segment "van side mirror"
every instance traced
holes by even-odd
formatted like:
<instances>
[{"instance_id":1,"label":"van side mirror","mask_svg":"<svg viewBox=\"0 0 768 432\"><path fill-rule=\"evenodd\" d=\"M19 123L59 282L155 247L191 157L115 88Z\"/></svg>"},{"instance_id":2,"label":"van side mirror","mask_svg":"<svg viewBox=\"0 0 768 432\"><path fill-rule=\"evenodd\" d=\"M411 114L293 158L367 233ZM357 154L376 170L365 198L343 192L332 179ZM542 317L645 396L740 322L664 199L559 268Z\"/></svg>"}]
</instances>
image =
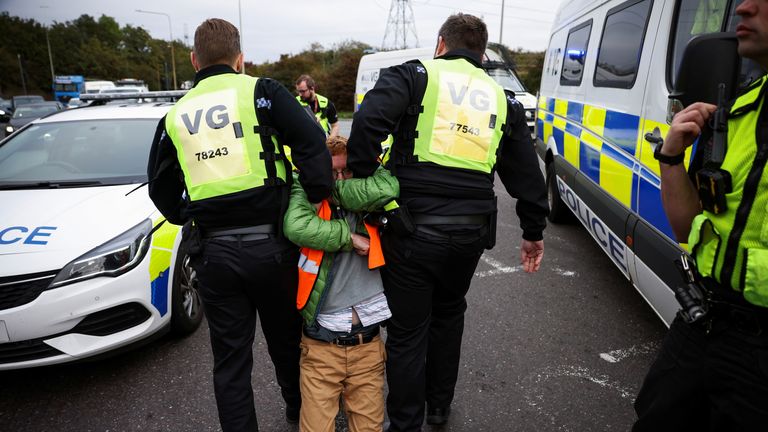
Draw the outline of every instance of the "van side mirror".
<instances>
[{"instance_id":1,"label":"van side mirror","mask_svg":"<svg viewBox=\"0 0 768 432\"><path fill-rule=\"evenodd\" d=\"M731 32L705 34L695 37L689 42L684 52L673 89L669 95L667 122L671 123L673 115L695 102L704 102L716 105L718 98L718 88L721 83L725 85L724 101L731 100L735 95L738 88L741 65L742 60L737 51L738 43L735 33Z\"/></svg>"}]
</instances>

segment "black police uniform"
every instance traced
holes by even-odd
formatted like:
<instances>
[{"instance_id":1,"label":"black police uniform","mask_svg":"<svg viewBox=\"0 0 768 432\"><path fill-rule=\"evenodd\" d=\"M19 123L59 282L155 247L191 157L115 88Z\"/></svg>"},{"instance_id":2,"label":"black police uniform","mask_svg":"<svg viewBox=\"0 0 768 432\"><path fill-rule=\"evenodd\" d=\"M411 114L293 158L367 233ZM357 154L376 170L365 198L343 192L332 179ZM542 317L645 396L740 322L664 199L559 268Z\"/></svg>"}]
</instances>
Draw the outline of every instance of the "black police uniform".
<instances>
[{"instance_id":1,"label":"black police uniform","mask_svg":"<svg viewBox=\"0 0 768 432\"><path fill-rule=\"evenodd\" d=\"M169 222L177 224L194 221L202 238L200 252L193 257L192 264L196 271L209 328L214 360L214 388L223 431L258 431L251 382L253 342L258 311L269 351L287 408L296 412L300 404L299 370L301 319L296 310L298 248L278 234L284 208L287 203L289 185L264 187L192 202L186 199L184 177L178 162L175 148L166 131L164 117L159 123L150 154L148 169L150 197ZM280 83L267 78L260 78L253 96L260 126L273 128L280 142L291 147L293 161L299 168L301 181L311 202L318 202L329 195L332 187L331 158L325 146L325 135L319 126L308 116L295 99ZM222 74L237 74L230 66L215 65L200 70L195 77L195 85L206 78ZM267 225L271 233L216 235L232 229Z\"/></svg>"},{"instance_id":2,"label":"black police uniform","mask_svg":"<svg viewBox=\"0 0 768 432\"><path fill-rule=\"evenodd\" d=\"M409 164L398 148L405 148L404 142L413 141L418 109L426 88L426 71L418 62L387 68L380 77L355 116L348 145L348 166L357 178L370 176L378 166L377 157L381 151L380 143L392 132L394 137L391 156L387 166L400 181L399 205L406 207L416 222L416 231L411 235L386 231L381 239L387 264L381 271L388 301L393 314L387 326L387 374L389 390L387 406L392 431L420 430L424 417L424 401L432 409L448 409L453 399L458 372L466 302L465 297L480 257L493 234L488 224L488 216L496 212L494 193L494 175L425 163ZM516 207L525 240L542 241L548 210L546 190L522 106L518 101L508 98L507 133L502 140L495 168L508 192L517 199ZM447 59L466 59L480 68L481 59L470 50L453 50L440 58ZM471 217L443 224L428 215Z\"/></svg>"}]
</instances>

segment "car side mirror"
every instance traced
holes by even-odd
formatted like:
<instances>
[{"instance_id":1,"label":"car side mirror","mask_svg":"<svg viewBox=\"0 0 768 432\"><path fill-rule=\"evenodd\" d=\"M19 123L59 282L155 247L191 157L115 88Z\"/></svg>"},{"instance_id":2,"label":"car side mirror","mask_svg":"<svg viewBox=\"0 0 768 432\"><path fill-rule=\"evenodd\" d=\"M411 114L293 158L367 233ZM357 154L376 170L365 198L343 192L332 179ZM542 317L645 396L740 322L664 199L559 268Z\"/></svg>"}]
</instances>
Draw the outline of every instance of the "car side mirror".
<instances>
[{"instance_id":1,"label":"car side mirror","mask_svg":"<svg viewBox=\"0 0 768 432\"><path fill-rule=\"evenodd\" d=\"M705 34L695 37L689 42L684 52L673 89L669 95L667 118L667 122L671 123L673 115L695 102L704 102L717 105L718 98L719 84L725 84L724 101L731 100L735 95L738 88L741 65L742 60L737 51L738 43L735 33L731 32Z\"/></svg>"}]
</instances>

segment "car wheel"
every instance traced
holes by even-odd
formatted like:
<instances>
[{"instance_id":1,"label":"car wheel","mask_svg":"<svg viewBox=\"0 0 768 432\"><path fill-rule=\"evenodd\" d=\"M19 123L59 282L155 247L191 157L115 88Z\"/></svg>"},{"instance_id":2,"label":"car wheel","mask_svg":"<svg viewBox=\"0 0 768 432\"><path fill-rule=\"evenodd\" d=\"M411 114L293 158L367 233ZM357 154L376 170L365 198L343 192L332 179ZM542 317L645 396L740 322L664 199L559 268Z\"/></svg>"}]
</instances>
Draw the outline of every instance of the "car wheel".
<instances>
[{"instance_id":1,"label":"car wheel","mask_svg":"<svg viewBox=\"0 0 768 432\"><path fill-rule=\"evenodd\" d=\"M187 252L186 242L182 240L176 259L172 288L172 305L171 332L176 335L181 336L189 335L198 328L202 320L204 312L198 289L196 273L194 269L190 264L190 257Z\"/></svg>"},{"instance_id":2,"label":"car wheel","mask_svg":"<svg viewBox=\"0 0 768 432\"><path fill-rule=\"evenodd\" d=\"M562 223L567 222L573 219L573 214L571 211L562 199L558 187L554 163L549 163L546 168L546 181L548 201L550 211L548 216L548 220L553 223Z\"/></svg>"}]
</instances>

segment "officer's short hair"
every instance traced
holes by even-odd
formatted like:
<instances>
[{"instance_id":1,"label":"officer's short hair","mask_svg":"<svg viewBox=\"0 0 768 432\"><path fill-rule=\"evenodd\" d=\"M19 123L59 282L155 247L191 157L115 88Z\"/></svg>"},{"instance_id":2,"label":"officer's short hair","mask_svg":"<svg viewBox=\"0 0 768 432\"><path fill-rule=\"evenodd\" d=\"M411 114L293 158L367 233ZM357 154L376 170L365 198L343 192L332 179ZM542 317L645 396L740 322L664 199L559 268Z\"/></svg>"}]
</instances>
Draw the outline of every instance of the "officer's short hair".
<instances>
[{"instance_id":1,"label":"officer's short hair","mask_svg":"<svg viewBox=\"0 0 768 432\"><path fill-rule=\"evenodd\" d=\"M330 152L331 156L343 155L347 154L347 138L343 136L333 136L326 139L326 145Z\"/></svg>"},{"instance_id":2,"label":"officer's short hair","mask_svg":"<svg viewBox=\"0 0 768 432\"><path fill-rule=\"evenodd\" d=\"M239 31L234 25L225 20L217 18L212 18L205 21L196 28L194 39L194 52L201 68L217 64L233 64L241 52Z\"/></svg>"},{"instance_id":3,"label":"officer's short hair","mask_svg":"<svg viewBox=\"0 0 768 432\"><path fill-rule=\"evenodd\" d=\"M312 77L306 74L304 74L298 77L295 83L296 87L297 86L302 82L306 82L307 88L311 89L315 88L315 82Z\"/></svg>"},{"instance_id":4,"label":"officer's short hair","mask_svg":"<svg viewBox=\"0 0 768 432\"><path fill-rule=\"evenodd\" d=\"M442 37L446 45L449 50L460 49L468 49L477 53L482 56L485 51L488 39L488 33L486 24L479 18L469 14L458 13L448 17L439 30L438 35Z\"/></svg>"}]
</instances>

